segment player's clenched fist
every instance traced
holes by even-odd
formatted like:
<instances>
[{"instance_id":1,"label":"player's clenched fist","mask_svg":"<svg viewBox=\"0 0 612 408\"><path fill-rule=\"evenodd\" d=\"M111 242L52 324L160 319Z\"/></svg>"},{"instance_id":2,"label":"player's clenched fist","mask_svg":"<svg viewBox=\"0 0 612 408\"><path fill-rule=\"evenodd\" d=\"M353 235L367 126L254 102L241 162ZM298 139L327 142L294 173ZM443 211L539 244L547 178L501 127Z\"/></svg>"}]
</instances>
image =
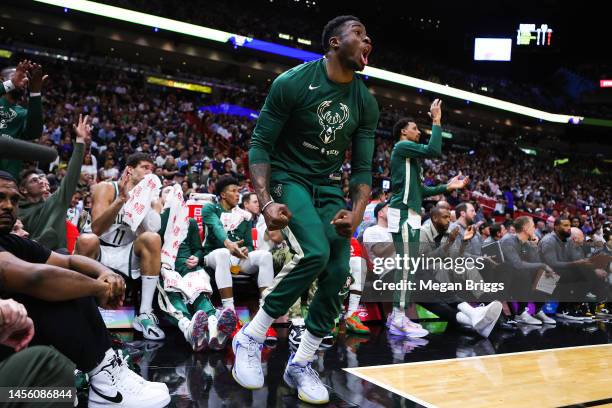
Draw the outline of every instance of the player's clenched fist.
<instances>
[{"instance_id":1,"label":"player's clenched fist","mask_svg":"<svg viewBox=\"0 0 612 408\"><path fill-rule=\"evenodd\" d=\"M263 214L268 230L272 231L281 229L285 228L288 224L292 216L291 212L286 205L277 203L272 203L265 207Z\"/></svg>"}]
</instances>

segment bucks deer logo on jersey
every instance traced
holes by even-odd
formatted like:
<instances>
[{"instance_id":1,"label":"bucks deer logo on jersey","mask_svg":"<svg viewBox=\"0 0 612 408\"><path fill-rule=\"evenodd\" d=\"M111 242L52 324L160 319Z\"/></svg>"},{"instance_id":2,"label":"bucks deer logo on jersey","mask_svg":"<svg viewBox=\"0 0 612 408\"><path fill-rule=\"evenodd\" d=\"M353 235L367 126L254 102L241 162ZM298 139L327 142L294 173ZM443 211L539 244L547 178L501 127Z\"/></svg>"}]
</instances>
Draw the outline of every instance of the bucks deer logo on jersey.
<instances>
[{"instance_id":1,"label":"bucks deer logo on jersey","mask_svg":"<svg viewBox=\"0 0 612 408\"><path fill-rule=\"evenodd\" d=\"M349 109L347 105L340 103L340 111L333 112L330 108L333 102L328 100L322 102L317 109L317 113L320 124L323 128L321 132L320 137L324 144L328 144L335 141L335 135L336 131L342 129L344 125L348 120L350 116Z\"/></svg>"},{"instance_id":2,"label":"bucks deer logo on jersey","mask_svg":"<svg viewBox=\"0 0 612 408\"><path fill-rule=\"evenodd\" d=\"M8 127L8 123L9 123L17 116L17 112L14 110L9 108L7 111L1 110L0 111L0 129L4 129Z\"/></svg>"}]
</instances>

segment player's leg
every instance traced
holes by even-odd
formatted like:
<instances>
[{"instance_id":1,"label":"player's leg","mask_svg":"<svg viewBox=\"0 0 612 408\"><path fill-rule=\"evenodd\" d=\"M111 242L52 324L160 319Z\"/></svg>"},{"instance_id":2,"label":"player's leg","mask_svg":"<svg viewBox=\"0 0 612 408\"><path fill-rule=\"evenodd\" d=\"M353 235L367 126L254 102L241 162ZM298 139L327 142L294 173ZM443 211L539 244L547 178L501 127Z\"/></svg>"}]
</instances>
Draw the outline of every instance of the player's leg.
<instances>
[{"instance_id":1,"label":"player's leg","mask_svg":"<svg viewBox=\"0 0 612 408\"><path fill-rule=\"evenodd\" d=\"M271 251L255 250L248 253L248 259L241 262L241 270L246 274L252 274L257 273L257 284L261 294L271 285L274 278L273 257Z\"/></svg>"},{"instance_id":2,"label":"player's leg","mask_svg":"<svg viewBox=\"0 0 612 408\"><path fill-rule=\"evenodd\" d=\"M100 252L100 240L95 234L91 233L86 233L80 235L77 240L75 246L74 254L82 255L88 257L92 259L99 260Z\"/></svg>"},{"instance_id":3,"label":"player's leg","mask_svg":"<svg viewBox=\"0 0 612 408\"><path fill-rule=\"evenodd\" d=\"M231 255L228 249L224 248L218 248L208 254L204 257L204 263L206 266L214 269L215 279L216 284L219 291L222 303L222 310L215 316L209 316L209 323L208 327L209 333L209 347L214 350L221 350L225 347L226 341L234 330L238 321L235 311L233 295L233 283L230 268L230 263Z\"/></svg>"},{"instance_id":4,"label":"player's leg","mask_svg":"<svg viewBox=\"0 0 612 408\"><path fill-rule=\"evenodd\" d=\"M257 274L257 283L261 296L270 285L271 285L274 278L274 263L272 253L268 251L256 250L249 252L248 259L241 261L241 272L248 274ZM270 327L266 333L266 342L274 342L278 340L278 335L276 331L273 327ZM259 306L263 305L263 295L260 299Z\"/></svg>"},{"instance_id":5,"label":"player's leg","mask_svg":"<svg viewBox=\"0 0 612 408\"><path fill-rule=\"evenodd\" d=\"M284 182L280 188L273 188L277 193L273 199L287 205L293 214L288 227L282 230L294 254L292 260L284 266L264 293L264 303L251 322L234 337L233 346L236 357L233 373L235 379L246 388L259 388L263 386L263 373L260 366L254 366L249 362L260 361L260 346L265 339L267 330L275 319L285 314L290 307L310 285L327 264L330 249L326 239L324 225L312 203L312 193L304 186L295 182Z\"/></svg>"},{"instance_id":6,"label":"player's leg","mask_svg":"<svg viewBox=\"0 0 612 408\"><path fill-rule=\"evenodd\" d=\"M400 231L392 234L393 241L396 249L396 253L401 261L401 265L396 265L396 269L394 273L394 279L395 283L406 282L406 285L402 285L402 290L395 290L394 297L393 310L387 321L387 325L390 334L399 336L418 337L423 337L427 335L428 331L424 329L418 324L413 322L406 316L406 312L410 299L410 292L407 288L408 284L414 281L415 274L411 273L411 264L407 262L410 258L418 256L418 249L420 234L418 229L412 229L407 221L407 217L400 218Z\"/></svg>"},{"instance_id":7,"label":"player's leg","mask_svg":"<svg viewBox=\"0 0 612 408\"><path fill-rule=\"evenodd\" d=\"M219 291L223 307L223 309L229 308L235 310L233 294L233 283L230 270L231 260L231 255L228 249L224 248L217 248L204 257L204 264L208 267L214 269L216 285Z\"/></svg>"},{"instance_id":8,"label":"player's leg","mask_svg":"<svg viewBox=\"0 0 612 408\"><path fill-rule=\"evenodd\" d=\"M190 345L194 351L201 351L206 347L207 343L205 342L208 323L208 315L203 311L198 311L192 314L189 309L180 293L172 292L167 292L159 288L158 299L159 306L166 314L166 318L182 332L186 340Z\"/></svg>"},{"instance_id":9,"label":"player's leg","mask_svg":"<svg viewBox=\"0 0 612 408\"><path fill-rule=\"evenodd\" d=\"M70 388L74 386L74 374L75 364L62 354L52 347L46 346L33 346L14 354L0 362L0 387L57 387ZM66 403L38 401L30 404L17 402L12 403L7 400L2 406L9 408L21 407L30 405L42 408L51 407L73 407L77 395L73 395Z\"/></svg>"},{"instance_id":10,"label":"player's leg","mask_svg":"<svg viewBox=\"0 0 612 408\"><path fill-rule=\"evenodd\" d=\"M317 201L317 210L325 229L325 235L329 244L330 257L325 269L319 276L318 287L310 304L308 315L305 322L306 328L297 351L290 358L284 374L284 380L290 387L297 388L299 398L305 402L319 404L329 402L329 393L315 372L310 366L316 352L325 336L330 333L340 312L352 281L349 269L349 239L338 235L334 226L330 224L335 214L345 206L340 190L334 187L318 187L315 194Z\"/></svg>"},{"instance_id":11,"label":"player's leg","mask_svg":"<svg viewBox=\"0 0 612 408\"><path fill-rule=\"evenodd\" d=\"M364 275L367 270L364 259L360 257L351 257L349 261L350 271L353 280L349 290L349 295L348 306L345 319L347 332L348 331L359 334L370 334L370 329L362 323L357 313L363 289Z\"/></svg>"},{"instance_id":12,"label":"player's leg","mask_svg":"<svg viewBox=\"0 0 612 408\"><path fill-rule=\"evenodd\" d=\"M158 233L148 232L144 232L133 242L131 253L129 257L130 263L128 267L128 272L130 276L136 277L138 269L140 274L142 287L139 314L134 321L134 328L142 332L144 337L150 340L163 340L165 335L159 326L158 318L154 315L152 304L159 279L161 264L161 238Z\"/></svg>"}]
</instances>

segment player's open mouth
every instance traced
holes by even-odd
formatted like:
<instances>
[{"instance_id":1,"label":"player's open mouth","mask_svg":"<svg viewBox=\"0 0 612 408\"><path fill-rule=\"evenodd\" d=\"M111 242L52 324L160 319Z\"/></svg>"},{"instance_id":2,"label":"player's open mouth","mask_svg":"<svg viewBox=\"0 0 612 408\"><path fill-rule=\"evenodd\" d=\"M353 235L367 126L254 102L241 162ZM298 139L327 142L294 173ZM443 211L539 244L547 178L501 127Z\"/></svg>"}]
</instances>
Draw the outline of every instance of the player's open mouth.
<instances>
[{"instance_id":1,"label":"player's open mouth","mask_svg":"<svg viewBox=\"0 0 612 408\"><path fill-rule=\"evenodd\" d=\"M368 64L368 57L372 49L370 46L366 46L362 51L361 56L361 61L364 66L367 66Z\"/></svg>"}]
</instances>

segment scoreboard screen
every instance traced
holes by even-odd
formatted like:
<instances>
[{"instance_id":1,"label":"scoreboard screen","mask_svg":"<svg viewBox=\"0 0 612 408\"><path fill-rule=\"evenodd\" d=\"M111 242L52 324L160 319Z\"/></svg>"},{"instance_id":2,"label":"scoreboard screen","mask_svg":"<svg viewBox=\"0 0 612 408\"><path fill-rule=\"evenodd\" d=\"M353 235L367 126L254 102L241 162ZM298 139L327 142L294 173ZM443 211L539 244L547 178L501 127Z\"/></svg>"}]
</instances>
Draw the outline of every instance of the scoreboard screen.
<instances>
[{"instance_id":1,"label":"scoreboard screen","mask_svg":"<svg viewBox=\"0 0 612 408\"><path fill-rule=\"evenodd\" d=\"M553 44L553 29L546 24L542 24L538 27L534 24L519 24L519 27L517 31L516 42L516 46L529 47L533 46L538 47L551 47Z\"/></svg>"},{"instance_id":2,"label":"scoreboard screen","mask_svg":"<svg viewBox=\"0 0 612 408\"><path fill-rule=\"evenodd\" d=\"M474 61L510 61L511 59L512 38L475 38L474 47Z\"/></svg>"}]
</instances>

